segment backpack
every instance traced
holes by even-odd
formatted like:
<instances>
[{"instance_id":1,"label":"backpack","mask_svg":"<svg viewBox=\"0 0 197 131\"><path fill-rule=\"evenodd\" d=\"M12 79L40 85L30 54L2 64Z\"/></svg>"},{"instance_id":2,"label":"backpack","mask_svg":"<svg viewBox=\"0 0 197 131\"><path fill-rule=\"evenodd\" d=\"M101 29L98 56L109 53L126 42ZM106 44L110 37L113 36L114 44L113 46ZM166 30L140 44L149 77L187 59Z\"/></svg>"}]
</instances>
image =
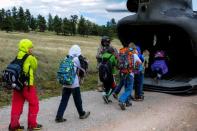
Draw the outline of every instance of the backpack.
<instances>
[{"instance_id":1,"label":"backpack","mask_svg":"<svg viewBox=\"0 0 197 131\"><path fill-rule=\"evenodd\" d=\"M82 77L80 78L84 77L85 73L86 72L87 72L88 68L88 62L86 58L84 56L80 55L78 58L80 62L81 68L83 68L85 71L85 72L80 69L79 70L79 77Z\"/></svg>"},{"instance_id":2,"label":"backpack","mask_svg":"<svg viewBox=\"0 0 197 131\"><path fill-rule=\"evenodd\" d=\"M76 73L74 69L74 65L73 58L74 57L68 56L60 62L59 69L57 73L57 78L60 84L63 85L71 85L73 84L75 79Z\"/></svg>"},{"instance_id":3,"label":"backpack","mask_svg":"<svg viewBox=\"0 0 197 131\"><path fill-rule=\"evenodd\" d=\"M24 74L23 70L23 66L24 62L29 55L27 54L25 54L22 59L19 59L15 58L7 67L3 72L2 77L4 84L5 82L5 87L8 89L14 89L20 91L23 89L25 83L28 79L29 77Z\"/></svg>"},{"instance_id":4,"label":"backpack","mask_svg":"<svg viewBox=\"0 0 197 131\"><path fill-rule=\"evenodd\" d=\"M106 59L102 59L102 61L99 66L99 77L101 82L106 82L111 80L113 76L112 73L112 67L110 61L109 62L110 58L114 55L111 55L110 57Z\"/></svg>"},{"instance_id":5,"label":"backpack","mask_svg":"<svg viewBox=\"0 0 197 131\"><path fill-rule=\"evenodd\" d=\"M127 74L131 73L132 72L133 64L133 55L132 51L128 48L121 48L119 51L119 67L120 73Z\"/></svg>"}]
</instances>

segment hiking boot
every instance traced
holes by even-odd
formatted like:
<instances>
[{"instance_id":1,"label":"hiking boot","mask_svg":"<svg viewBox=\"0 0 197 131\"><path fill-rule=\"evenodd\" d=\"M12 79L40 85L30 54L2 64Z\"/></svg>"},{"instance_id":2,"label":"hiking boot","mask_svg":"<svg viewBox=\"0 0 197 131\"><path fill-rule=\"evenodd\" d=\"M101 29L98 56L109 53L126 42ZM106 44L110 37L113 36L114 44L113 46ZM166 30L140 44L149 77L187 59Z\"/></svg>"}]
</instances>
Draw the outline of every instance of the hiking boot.
<instances>
[{"instance_id":1,"label":"hiking boot","mask_svg":"<svg viewBox=\"0 0 197 131\"><path fill-rule=\"evenodd\" d=\"M24 126L20 126L13 128L10 127L10 124L8 130L11 131L23 131L24 130Z\"/></svg>"},{"instance_id":2,"label":"hiking boot","mask_svg":"<svg viewBox=\"0 0 197 131\"><path fill-rule=\"evenodd\" d=\"M132 97L133 102L134 101L137 101L139 97L137 96L136 96Z\"/></svg>"},{"instance_id":3,"label":"hiking boot","mask_svg":"<svg viewBox=\"0 0 197 131\"><path fill-rule=\"evenodd\" d=\"M156 84L160 83L159 82L159 79L156 77L154 78L153 79Z\"/></svg>"},{"instance_id":4,"label":"hiking boot","mask_svg":"<svg viewBox=\"0 0 197 131\"><path fill-rule=\"evenodd\" d=\"M144 100L144 96L139 96L141 97L138 97L137 101L143 101Z\"/></svg>"},{"instance_id":5,"label":"hiking boot","mask_svg":"<svg viewBox=\"0 0 197 131\"><path fill-rule=\"evenodd\" d=\"M41 130L43 126L41 124L37 124L37 126L35 127L28 127L28 131L34 131Z\"/></svg>"},{"instance_id":6,"label":"hiking boot","mask_svg":"<svg viewBox=\"0 0 197 131\"><path fill-rule=\"evenodd\" d=\"M59 123L67 121L66 119L62 118L56 118L55 121L57 123Z\"/></svg>"},{"instance_id":7,"label":"hiking boot","mask_svg":"<svg viewBox=\"0 0 197 131\"><path fill-rule=\"evenodd\" d=\"M118 94L114 93L112 94L114 98L115 99L117 100L118 98Z\"/></svg>"},{"instance_id":8,"label":"hiking boot","mask_svg":"<svg viewBox=\"0 0 197 131\"><path fill-rule=\"evenodd\" d=\"M82 119L86 119L90 114L89 110L88 112L84 112L86 113L78 118Z\"/></svg>"},{"instance_id":9,"label":"hiking boot","mask_svg":"<svg viewBox=\"0 0 197 131\"><path fill-rule=\"evenodd\" d=\"M112 103L112 100L108 99L108 103Z\"/></svg>"},{"instance_id":10,"label":"hiking boot","mask_svg":"<svg viewBox=\"0 0 197 131\"><path fill-rule=\"evenodd\" d=\"M103 99L106 104L110 103L109 102L109 101L106 95L103 95Z\"/></svg>"},{"instance_id":11,"label":"hiking boot","mask_svg":"<svg viewBox=\"0 0 197 131\"><path fill-rule=\"evenodd\" d=\"M103 92L104 90L102 86L98 86L97 89L98 92Z\"/></svg>"},{"instance_id":12,"label":"hiking boot","mask_svg":"<svg viewBox=\"0 0 197 131\"><path fill-rule=\"evenodd\" d=\"M119 105L122 110L125 110L126 108L126 104L121 102L120 101Z\"/></svg>"},{"instance_id":13,"label":"hiking boot","mask_svg":"<svg viewBox=\"0 0 197 131\"><path fill-rule=\"evenodd\" d=\"M126 107L132 106L132 103L129 101L126 102Z\"/></svg>"}]
</instances>

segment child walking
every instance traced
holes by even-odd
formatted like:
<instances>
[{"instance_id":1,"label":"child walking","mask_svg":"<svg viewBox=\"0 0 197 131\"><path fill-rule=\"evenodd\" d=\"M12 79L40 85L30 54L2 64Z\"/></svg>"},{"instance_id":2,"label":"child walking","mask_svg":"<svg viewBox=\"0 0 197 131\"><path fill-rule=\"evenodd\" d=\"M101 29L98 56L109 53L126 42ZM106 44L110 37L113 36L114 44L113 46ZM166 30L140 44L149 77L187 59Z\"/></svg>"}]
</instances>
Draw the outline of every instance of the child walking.
<instances>
[{"instance_id":1,"label":"child walking","mask_svg":"<svg viewBox=\"0 0 197 131\"><path fill-rule=\"evenodd\" d=\"M88 111L86 112L83 110L82 103L80 88L79 79L77 72L77 69L82 69L80 65L80 62L78 58L81 54L81 50L79 46L78 45L74 45L70 48L68 57L72 57L74 59L72 60L74 63L74 70L76 75L75 75L73 84L71 85L63 85L62 97L60 103L56 116L55 121L59 123L60 122L64 122L67 120L63 118L63 116L65 111L71 94L73 95L75 105L77 109L79 116L80 119L84 119L88 117L90 114L90 112Z\"/></svg>"}]
</instances>

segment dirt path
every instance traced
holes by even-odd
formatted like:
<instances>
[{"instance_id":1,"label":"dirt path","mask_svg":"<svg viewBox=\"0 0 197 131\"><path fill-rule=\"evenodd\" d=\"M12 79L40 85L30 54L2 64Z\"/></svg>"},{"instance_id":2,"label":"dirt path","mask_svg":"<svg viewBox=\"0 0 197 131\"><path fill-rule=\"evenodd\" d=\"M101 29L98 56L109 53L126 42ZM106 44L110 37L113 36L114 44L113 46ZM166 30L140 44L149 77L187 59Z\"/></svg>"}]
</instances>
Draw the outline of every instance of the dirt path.
<instances>
[{"instance_id":1,"label":"dirt path","mask_svg":"<svg viewBox=\"0 0 197 131\"><path fill-rule=\"evenodd\" d=\"M197 131L197 95L189 96L178 96L159 93L149 92L145 92L145 100L142 102L133 102L133 106L126 109L126 111L122 111L118 105L118 102L112 98L113 103L106 105L103 101L101 97L101 93L93 91L82 93L83 100L83 104L85 109L91 111L91 115L88 119L82 120L78 119L78 115L71 98L64 116L68 121L64 123L55 123L54 121L57 109L61 97L54 97L40 102L40 110L39 114L38 121L44 125L43 131L93 131L155 131ZM0 109L0 131L7 131L7 127L9 123L10 115L10 106ZM24 111L21 120L21 124L26 126L27 112L27 105L25 105Z\"/></svg>"}]
</instances>

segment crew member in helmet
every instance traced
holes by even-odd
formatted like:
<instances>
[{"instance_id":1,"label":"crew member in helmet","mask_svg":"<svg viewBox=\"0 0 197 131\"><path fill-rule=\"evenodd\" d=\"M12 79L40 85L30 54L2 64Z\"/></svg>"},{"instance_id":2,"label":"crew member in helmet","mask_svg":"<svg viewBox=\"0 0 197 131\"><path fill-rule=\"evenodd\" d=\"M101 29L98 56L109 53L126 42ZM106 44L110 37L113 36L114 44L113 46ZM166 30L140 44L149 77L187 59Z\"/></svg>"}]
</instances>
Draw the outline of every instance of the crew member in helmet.
<instances>
[{"instance_id":1,"label":"crew member in helmet","mask_svg":"<svg viewBox=\"0 0 197 131\"><path fill-rule=\"evenodd\" d=\"M96 60L97 58L97 70L99 66L99 65L101 62L103 53L109 48L107 47L112 47L114 51L115 57L119 56L118 55L118 53L117 49L112 46L111 45L111 41L110 37L106 36L102 36L101 40L101 44L100 42L98 49L97 50ZM101 92L103 91L103 85L98 76L98 79L97 88L98 86L97 90Z\"/></svg>"}]
</instances>

